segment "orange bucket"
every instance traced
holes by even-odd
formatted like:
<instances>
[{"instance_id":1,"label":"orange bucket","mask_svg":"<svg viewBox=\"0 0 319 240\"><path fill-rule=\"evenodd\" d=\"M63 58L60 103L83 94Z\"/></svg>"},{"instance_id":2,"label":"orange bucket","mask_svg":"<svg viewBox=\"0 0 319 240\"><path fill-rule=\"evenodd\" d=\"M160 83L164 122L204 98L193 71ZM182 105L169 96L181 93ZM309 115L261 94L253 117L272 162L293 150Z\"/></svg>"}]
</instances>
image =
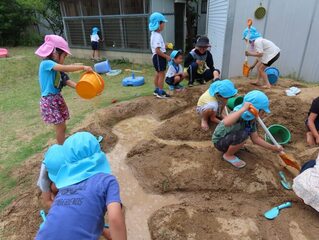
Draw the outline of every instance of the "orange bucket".
<instances>
[{"instance_id":1,"label":"orange bucket","mask_svg":"<svg viewBox=\"0 0 319 240\"><path fill-rule=\"evenodd\" d=\"M98 74L94 72L87 72L82 75L79 81L76 86L76 91L80 97L84 98L85 99L91 99L99 95L103 92L104 88L104 81L102 77Z\"/></svg>"},{"instance_id":2,"label":"orange bucket","mask_svg":"<svg viewBox=\"0 0 319 240\"><path fill-rule=\"evenodd\" d=\"M249 76L250 68L247 62L246 61L243 65L243 76L248 77Z\"/></svg>"}]
</instances>

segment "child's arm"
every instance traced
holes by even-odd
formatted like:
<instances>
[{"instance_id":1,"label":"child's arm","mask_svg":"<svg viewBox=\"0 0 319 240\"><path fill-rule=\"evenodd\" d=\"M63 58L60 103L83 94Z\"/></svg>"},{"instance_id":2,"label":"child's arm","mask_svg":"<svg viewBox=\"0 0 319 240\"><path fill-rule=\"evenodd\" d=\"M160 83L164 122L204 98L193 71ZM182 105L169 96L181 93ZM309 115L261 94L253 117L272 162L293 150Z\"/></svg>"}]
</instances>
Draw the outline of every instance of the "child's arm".
<instances>
[{"instance_id":1,"label":"child's arm","mask_svg":"<svg viewBox=\"0 0 319 240\"><path fill-rule=\"evenodd\" d=\"M221 120L216 117L217 116L215 111L213 111L212 116L211 114L210 120L214 123L218 124Z\"/></svg>"},{"instance_id":2,"label":"child's arm","mask_svg":"<svg viewBox=\"0 0 319 240\"><path fill-rule=\"evenodd\" d=\"M72 88L75 88L76 86L76 82L75 82L71 80L67 80L66 82L66 86L67 85Z\"/></svg>"},{"instance_id":3,"label":"child's arm","mask_svg":"<svg viewBox=\"0 0 319 240\"><path fill-rule=\"evenodd\" d=\"M263 53L257 52L255 52L245 51L245 55L248 56L258 57L258 58L263 56Z\"/></svg>"},{"instance_id":4,"label":"child's arm","mask_svg":"<svg viewBox=\"0 0 319 240\"><path fill-rule=\"evenodd\" d=\"M157 49L156 47L156 54L164 58L168 61L170 61L170 56L169 56L161 51L159 46Z\"/></svg>"},{"instance_id":5,"label":"child's arm","mask_svg":"<svg viewBox=\"0 0 319 240\"><path fill-rule=\"evenodd\" d=\"M251 137L251 139L253 143L262 147L269 150L274 151L280 152L283 151L283 147L278 147L267 142L261 138L259 136L257 132L253 132L250 137Z\"/></svg>"},{"instance_id":6,"label":"child's arm","mask_svg":"<svg viewBox=\"0 0 319 240\"><path fill-rule=\"evenodd\" d=\"M246 102L240 110L232 113L225 117L223 120L225 126L230 126L236 123L243 113L248 110L251 104L252 103Z\"/></svg>"},{"instance_id":7,"label":"child's arm","mask_svg":"<svg viewBox=\"0 0 319 240\"><path fill-rule=\"evenodd\" d=\"M117 202L113 202L109 204L108 204L107 208L109 223L111 235L113 240L125 240L127 239L126 228L124 217L122 211L121 204Z\"/></svg>"},{"instance_id":8,"label":"child's arm","mask_svg":"<svg viewBox=\"0 0 319 240\"><path fill-rule=\"evenodd\" d=\"M319 114L313 113L311 112L308 118L308 126L312 134L315 139L317 144L319 144L319 134L317 130L315 125L315 121L318 115Z\"/></svg>"},{"instance_id":9,"label":"child's arm","mask_svg":"<svg viewBox=\"0 0 319 240\"><path fill-rule=\"evenodd\" d=\"M53 202L53 200L51 196L51 192L42 192L41 196L42 200L42 204L43 204L45 208L50 209Z\"/></svg>"},{"instance_id":10,"label":"child's arm","mask_svg":"<svg viewBox=\"0 0 319 240\"><path fill-rule=\"evenodd\" d=\"M71 72L80 71L82 70L87 72L91 72L94 70L89 66L73 65L65 65L57 64L52 68L56 71L65 72Z\"/></svg>"}]
</instances>

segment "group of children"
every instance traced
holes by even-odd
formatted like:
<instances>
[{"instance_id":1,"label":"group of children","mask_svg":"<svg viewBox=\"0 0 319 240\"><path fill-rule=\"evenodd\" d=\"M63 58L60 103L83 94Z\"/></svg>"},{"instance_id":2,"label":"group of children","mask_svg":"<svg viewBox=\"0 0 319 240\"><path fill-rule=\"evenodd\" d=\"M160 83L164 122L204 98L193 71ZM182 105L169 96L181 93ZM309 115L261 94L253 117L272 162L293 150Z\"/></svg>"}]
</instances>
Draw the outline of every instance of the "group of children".
<instances>
[{"instance_id":1,"label":"group of children","mask_svg":"<svg viewBox=\"0 0 319 240\"><path fill-rule=\"evenodd\" d=\"M41 169L38 184L41 190L44 203L50 210L43 227L39 230L36 239L98 239L101 234L107 239L126 239L126 232L125 225L117 180L111 173L107 158L100 148L98 141L92 134L85 132L74 134L65 140L66 122L69 118L68 108L61 94L64 86L76 87L76 83L72 81L66 73L82 70L88 72L94 71L90 66L64 65L65 58L71 54L67 43L62 37L54 35L47 35L43 44L36 50L35 54L42 58L39 68L39 81L41 94L40 103L40 112L44 122L55 126L57 144L50 147L45 156ZM201 37L197 39L195 47L186 57L184 61L182 52L175 50L168 56L163 38L161 34L167 21L161 13L153 13L150 17L149 27L151 34L152 61L156 72L154 79L155 90L153 94L160 98L166 98L170 96L164 91L164 79L171 90L179 90L183 88L180 83L185 77L189 77L189 86L193 86L194 82L198 81L203 84L208 80L214 81L198 100L196 111L201 117L201 126L203 130L208 131L210 122L217 124L211 140L216 148L223 153L223 159L237 168L242 168L247 164L237 157L236 153L243 147L249 137L254 143L269 150L281 152L284 148L271 145L258 136L255 116L249 111L251 106L255 107L261 116L270 112L268 98L263 92L256 90L248 92L245 96L241 105L235 107L232 113L225 112L228 99L236 95L238 91L231 80L220 80L220 70L215 69L212 55L209 50L210 45L208 37ZM267 76L264 72L265 67L274 63L280 57L280 49L271 42L262 38L255 28L251 27L243 33L244 39L254 47L255 52L246 51L246 55L259 57L256 62L258 66L258 81L263 78L265 87L270 87ZM308 129L307 140L309 144L319 144L319 97L312 104L306 124ZM93 29L91 38L93 49L97 48L98 36L98 29ZM107 210L109 219L110 229L104 227L104 215ZM164 73L168 62L168 72ZM182 66L183 60L185 69Z\"/></svg>"}]
</instances>

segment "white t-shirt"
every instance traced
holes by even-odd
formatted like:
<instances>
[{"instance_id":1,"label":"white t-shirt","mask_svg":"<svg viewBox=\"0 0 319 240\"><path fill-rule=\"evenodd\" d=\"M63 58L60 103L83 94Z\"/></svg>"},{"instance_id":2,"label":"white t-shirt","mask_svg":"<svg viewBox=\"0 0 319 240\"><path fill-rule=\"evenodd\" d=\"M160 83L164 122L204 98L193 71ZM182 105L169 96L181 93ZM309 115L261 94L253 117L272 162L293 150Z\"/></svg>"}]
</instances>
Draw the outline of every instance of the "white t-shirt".
<instances>
[{"instance_id":1,"label":"white t-shirt","mask_svg":"<svg viewBox=\"0 0 319 240\"><path fill-rule=\"evenodd\" d=\"M152 31L150 39L150 44L153 55L156 54L156 48L160 47L160 49L164 54L166 51L165 44L162 36L159 32L153 31Z\"/></svg>"},{"instance_id":2,"label":"white t-shirt","mask_svg":"<svg viewBox=\"0 0 319 240\"><path fill-rule=\"evenodd\" d=\"M170 64L166 73L166 77L170 78L174 76L175 76L175 74L179 73L183 73L183 67L179 64L178 68L175 66L171 65Z\"/></svg>"},{"instance_id":3,"label":"white t-shirt","mask_svg":"<svg viewBox=\"0 0 319 240\"><path fill-rule=\"evenodd\" d=\"M94 34L96 35L91 35L91 42L99 42L100 38L99 38L98 34Z\"/></svg>"},{"instance_id":4,"label":"white t-shirt","mask_svg":"<svg viewBox=\"0 0 319 240\"><path fill-rule=\"evenodd\" d=\"M261 62L265 64L266 64L272 59L280 52L280 48L278 47L272 42L266 39L259 37L261 38L257 38L254 42L254 47L255 51L259 53L263 53L263 55L260 59Z\"/></svg>"}]
</instances>

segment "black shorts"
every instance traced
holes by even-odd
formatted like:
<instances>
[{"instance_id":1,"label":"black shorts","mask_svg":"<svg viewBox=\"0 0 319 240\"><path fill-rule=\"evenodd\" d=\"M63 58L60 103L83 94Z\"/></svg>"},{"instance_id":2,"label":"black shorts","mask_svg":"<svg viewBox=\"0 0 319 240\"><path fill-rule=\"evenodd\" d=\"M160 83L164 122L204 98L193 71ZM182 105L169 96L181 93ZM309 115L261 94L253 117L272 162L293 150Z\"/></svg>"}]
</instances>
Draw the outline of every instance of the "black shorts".
<instances>
[{"instance_id":1,"label":"black shorts","mask_svg":"<svg viewBox=\"0 0 319 240\"><path fill-rule=\"evenodd\" d=\"M166 70L167 60L164 58L156 54L154 54L153 58L152 56L153 65L155 69L157 72L161 72Z\"/></svg>"},{"instance_id":2,"label":"black shorts","mask_svg":"<svg viewBox=\"0 0 319 240\"><path fill-rule=\"evenodd\" d=\"M279 59L280 55L280 51L275 57L270 60L267 64L263 63L265 66L269 67L275 62Z\"/></svg>"},{"instance_id":3,"label":"black shorts","mask_svg":"<svg viewBox=\"0 0 319 240\"><path fill-rule=\"evenodd\" d=\"M98 42L93 41L92 43L91 41L92 50L98 50L99 44Z\"/></svg>"},{"instance_id":4,"label":"black shorts","mask_svg":"<svg viewBox=\"0 0 319 240\"><path fill-rule=\"evenodd\" d=\"M175 85L174 82L174 78L176 77L166 77L165 82L169 85Z\"/></svg>"},{"instance_id":5,"label":"black shorts","mask_svg":"<svg viewBox=\"0 0 319 240\"><path fill-rule=\"evenodd\" d=\"M228 148L232 145L237 145L242 143L245 141L249 138L250 134L248 131L244 130L239 130L241 131L232 132L228 134L213 145L220 151L224 153L228 151Z\"/></svg>"}]
</instances>

